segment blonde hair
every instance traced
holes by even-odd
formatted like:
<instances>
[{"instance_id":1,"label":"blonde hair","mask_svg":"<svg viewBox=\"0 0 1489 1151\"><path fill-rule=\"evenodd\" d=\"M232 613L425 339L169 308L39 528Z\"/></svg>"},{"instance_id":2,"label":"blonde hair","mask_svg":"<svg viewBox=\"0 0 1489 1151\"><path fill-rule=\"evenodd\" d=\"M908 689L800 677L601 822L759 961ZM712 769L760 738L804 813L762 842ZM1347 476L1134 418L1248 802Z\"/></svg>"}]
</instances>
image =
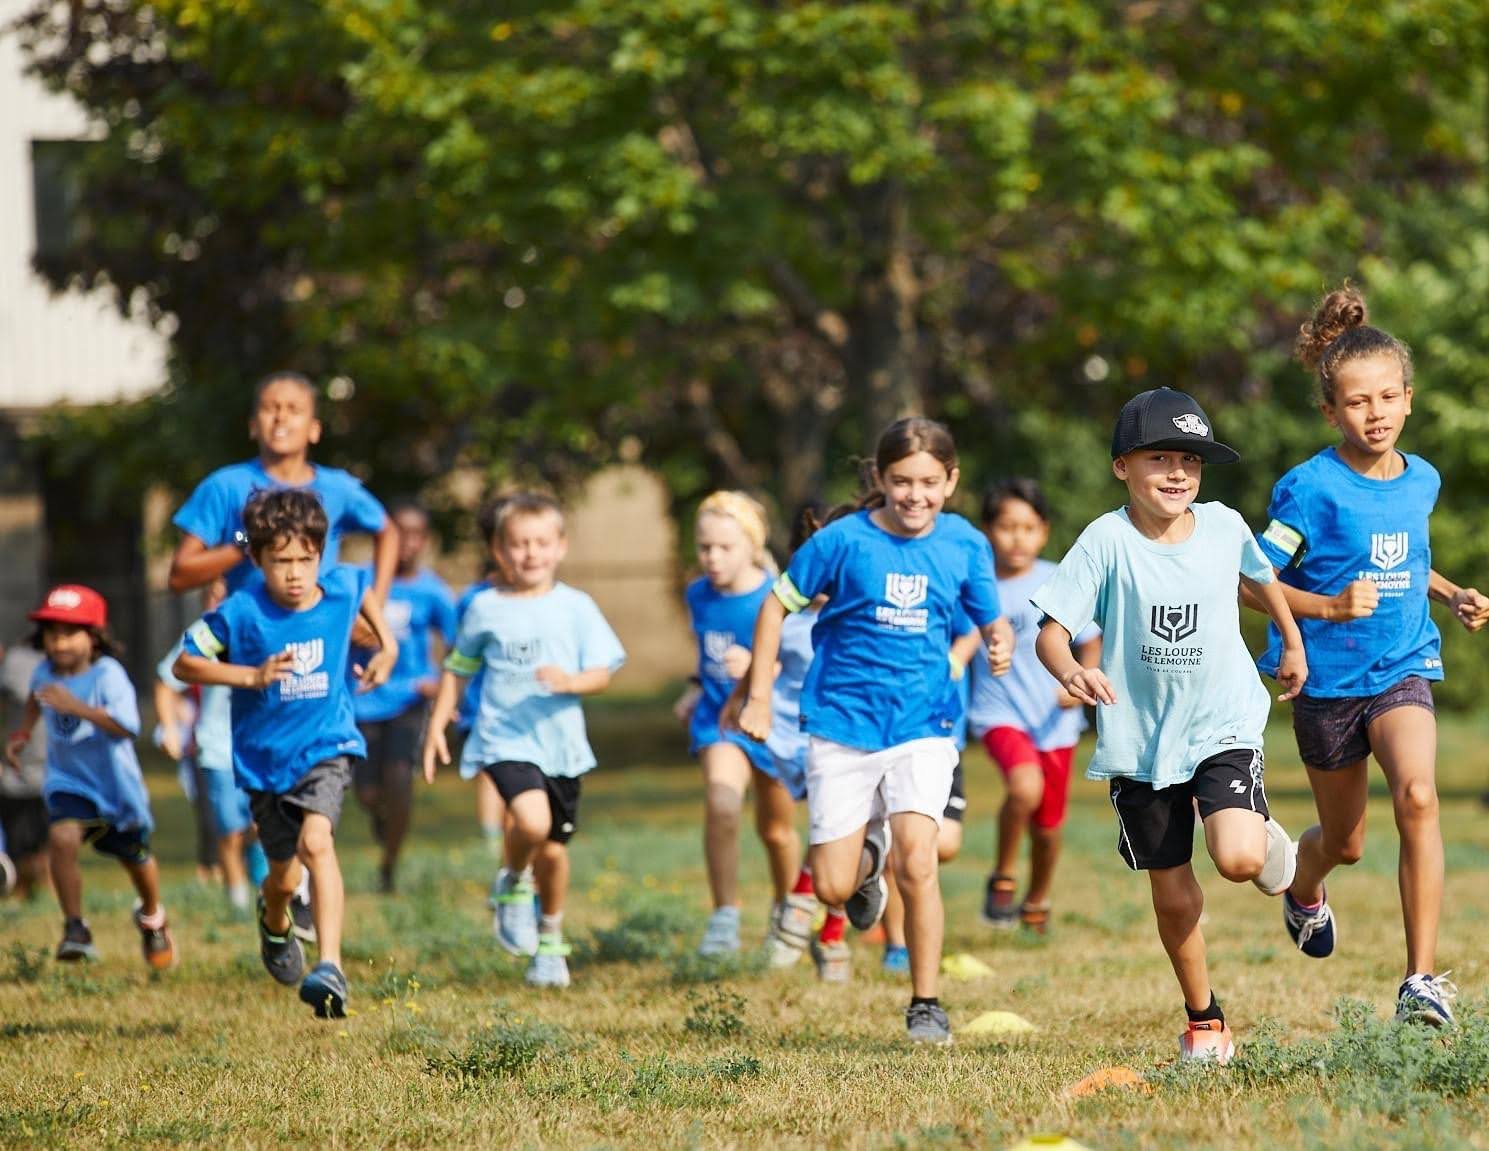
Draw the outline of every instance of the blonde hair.
<instances>
[{"instance_id":1,"label":"blonde hair","mask_svg":"<svg viewBox=\"0 0 1489 1151\"><path fill-rule=\"evenodd\" d=\"M707 515L715 515L730 519L738 525L752 546L754 563L773 574L777 574L777 566L768 548L768 522L766 510L760 502L743 492L735 490L719 490L707 496L698 507L697 519Z\"/></svg>"}]
</instances>

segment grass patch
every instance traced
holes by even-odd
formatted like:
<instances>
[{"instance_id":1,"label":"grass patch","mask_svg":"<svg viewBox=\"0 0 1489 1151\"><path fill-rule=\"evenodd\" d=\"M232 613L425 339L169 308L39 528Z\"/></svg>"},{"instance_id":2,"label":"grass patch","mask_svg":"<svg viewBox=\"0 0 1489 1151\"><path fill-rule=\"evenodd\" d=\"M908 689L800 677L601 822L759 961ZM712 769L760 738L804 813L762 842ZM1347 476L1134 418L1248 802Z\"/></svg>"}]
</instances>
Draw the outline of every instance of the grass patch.
<instances>
[{"instance_id":1,"label":"grass patch","mask_svg":"<svg viewBox=\"0 0 1489 1151\"><path fill-rule=\"evenodd\" d=\"M548 1024L519 1020L494 1024L472 1036L462 1050L428 1057L425 1062L426 1073L450 1080L464 1090L490 1080L520 1076L544 1053L562 1050L566 1045L563 1033Z\"/></svg>"}]
</instances>

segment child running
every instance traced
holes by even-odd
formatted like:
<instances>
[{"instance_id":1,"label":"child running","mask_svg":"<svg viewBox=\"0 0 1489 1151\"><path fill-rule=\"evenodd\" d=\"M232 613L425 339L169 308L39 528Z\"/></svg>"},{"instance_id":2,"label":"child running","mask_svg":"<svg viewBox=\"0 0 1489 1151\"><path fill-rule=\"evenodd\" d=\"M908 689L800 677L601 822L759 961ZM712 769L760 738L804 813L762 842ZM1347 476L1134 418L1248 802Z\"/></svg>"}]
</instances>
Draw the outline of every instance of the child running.
<instances>
[{"instance_id":1,"label":"child running","mask_svg":"<svg viewBox=\"0 0 1489 1151\"><path fill-rule=\"evenodd\" d=\"M490 588L499 588L509 583L501 575L501 542L497 536L496 524L506 497L498 496L482 505L477 514L477 523L486 551L486 560L481 577L463 591L456 604L457 626L477 594ZM505 820L505 806L489 774L480 771L475 778L477 823L482 838L492 855L503 859L502 844ZM469 678L453 724L462 746L473 724L480 702L484 669ZM496 910L497 893L493 890L490 900L491 910Z\"/></svg>"},{"instance_id":2,"label":"child running","mask_svg":"<svg viewBox=\"0 0 1489 1151\"><path fill-rule=\"evenodd\" d=\"M1003 775L1007 792L999 812L995 864L987 881L982 915L986 922L1002 929L1022 923L1023 927L1042 934L1049 924L1053 877L1059 854L1074 750L1085 723L1080 700L1062 689L1039 662L1035 649L1041 617L1029 601L1055 570L1055 565L1040 557L1049 537L1049 512L1043 492L1033 479L1006 480L986 493L981 521L995 553L1000 598L1016 636L1012 667L1007 677L993 678L977 665L972 668L971 728ZM1075 657L1083 667L1097 667L1101 654L1100 631L1093 624L1075 637ZM1022 901L1016 900L1017 882L1015 874L1021 839L1026 827L1030 838L1030 878Z\"/></svg>"},{"instance_id":3,"label":"child running","mask_svg":"<svg viewBox=\"0 0 1489 1151\"><path fill-rule=\"evenodd\" d=\"M801 856L791 791L776 777L776 762L763 742L770 735L768 722L754 737L723 728L720 717L735 685L749 670L751 637L759 608L770 592L767 518L759 503L741 492L720 490L701 502L696 519L697 555L704 574L686 587L686 601L698 648L697 688L678 707L688 721L692 754L700 759L706 788L704 845L713 909L698 950L700 955L717 957L740 950L740 913L738 891L739 828L746 790L754 783L756 828L768 857L773 887L772 922L778 923L783 903L800 871ZM776 655L772 652L768 672L774 677Z\"/></svg>"},{"instance_id":4,"label":"child running","mask_svg":"<svg viewBox=\"0 0 1489 1151\"><path fill-rule=\"evenodd\" d=\"M465 680L484 670L481 701L461 757L461 776L489 773L508 808L505 862L496 882L496 932L499 943L512 954L531 956L525 980L538 987L568 987L570 979L562 927L569 877L568 844L577 827L582 776L597 766L586 732L581 698L605 690L626 656L620 642L591 597L557 580L557 570L568 550L562 509L550 496L518 492L505 501L494 524L510 586L479 592L462 618L455 644L446 660L423 748L424 775L432 784L438 765L451 762L444 731L455 714ZM541 924L534 913L532 889L524 875L534 870L541 907Z\"/></svg>"},{"instance_id":5,"label":"child running","mask_svg":"<svg viewBox=\"0 0 1489 1151\"><path fill-rule=\"evenodd\" d=\"M1181 1059L1230 1060L1233 1038L1211 989L1202 930L1203 894L1191 865L1196 805L1203 824L1207 849L1220 875L1233 882L1252 881L1269 894L1280 894L1292 879L1293 845L1270 815L1263 786L1263 732L1271 704L1239 632L1238 585L1244 585L1264 604L1283 637L1279 678L1284 700L1294 698L1308 675L1301 637L1270 567L1240 515L1220 502L1196 503L1204 464L1236 462L1238 453L1214 439L1207 415L1186 393L1160 387L1127 401L1116 422L1111 450L1113 473L1127 486L1128 504L1090 523L1031 602L1044 618L1036 644L1037 655L1063 690L1098 709L1098 741L1086 776L1107 781L1119 828L1118 851L1130 869L1148 871L1158 931L1182 991L1189 1023L1180 1041ZM1072 637L1082 635L1094 618L1104 634L1100 668L1085 668L1072 653Z\"/></svg>"},{"instance_id":6,"label":"child running","mask_svg":"<svg viewBox=\"0 0 1489 1151\"><path fill-rule=\"evenodd\" d=\"M821 595L828 597L813 630L815 655L801 694L801 727L809 736L807 779L812 874L818 897L830 906L842 904L852 925L864 931L878 921L887 895L882 875L893 840L899 887L905 901L912 995L905 1022L912 1042L949 1043L951 1027L937 996L944 921L936 864L936 836L950 793L957 754L951 735L961 709L947 656L959 603L988 643L993 670L1007 670L1012 637L1000 616L990 546L968 522L943 510L959 479L954 441L943 425L918 417L897 422L882 433L875 454L877 488L860 510L824 527L803 545L758 612L746 704L738 721L745 734L765 739L771 728L771 686L784 619Z\"/></svg>"},{"instance_id":7,"label":"child running","mask_svg":"<svg viewBox=\"0 0 1489 1151\"><path fill-rule=\"evenodd\" d=\"M395 889L397 861L411 822L413 776L420 751L429 704L438 687L436 640L446 648L454 641L457 619L454 599L444 581L420 562L429 543L429 515L418 505L406 502L395 506L390 515L397 529L398 562L384 612L398 645L398 658L387 683L354 697L354 713L367 745L367 756L354 768L354 789L359 803L371 814L373 835L383 854L379 866L379 891L387 895Z\"/></svg>"},{"instance_id":8,"label":"child running","mask_svg":"<svg viewBox=\"0 0 1489 1151\"><path fill-rule=\"evenodd\" d=\"M1306 690L1293 704L1294 732L1320 817L1299 839L1296 879L1283 899L1286 931L1305 955L1322 959L1334 951L1336 930L1324 880L1339 864L1353 864L1363 856L1369 756L1375 754L1389 786L1400 840L1399 883L1406 939L1406 975L1397 992L1396 1018L1452 1027L1454 988L1444 975L1434 975L1445 862L1435 779L1436 725L1430 682L1443 679L1439 633L1429 614L1429 599L1446 604L1470 632L1489 620L1489 601L1475 589L1459 587L1430 568L1429 518L1440 491L1440 476L1428 461L1396 448L1413 400L1412 359L1406 345L1368 322L1365 299L1348 283L1325 297L1297 339L1297 357L1318 376L1320 410L1341 439L1284 475L1274 488L1260 547L1279 574L1287 602L1298 617L1311 671ZM1259 666L1274 675L1279 661L1279 637L1274 633Z\"/></svg>"},{"instance_id":9,"label":"child running","mask_svg":"<svg viewBox=\"0 0 1489 1151\"><path fill-rule=\"evenodd\" d=\"M158 971L174 965L176 955L159 890L158 866L150 851L151 810L134 744L141 727L136 693L118 659L119 649L107 630L107 603L99 593L82 585L62 585L51 589L43 605L28 615L39 627L31 642L47 657L34 671L20 727L7 739L7 760L14 769L39 719L46 720L47 762L43 796L47 811L51 877L66 922L55 957L63 962L97 958L91 932L82 914L82 875L79 856L84 843L120 861L138 894L132 917L140 933L143 958Z\"/></svg>"},{"instance_id":10,"label":"child running","mask_svg":"<svg viewBox=\"0 0 1489 1151\"><path fill-rule=\"evenodd\" d=\"M262 885L258 918L261 958L270 975L282 985L300 984L299 997L322 1018L343 1018L350 991L340 962L345 893L333 838L351 773L350 759L365 755L366 745L355 724L347 673L353 629L361 617L381 646L359 672L364 690L385 682L397 658L397 645L363 571L343 565L321 567L321 558L330 524L317 496L299 488L256 492L242 512L249 553L264 577L233 594L189 629L173 671L182 682L231 687L232 749L236 780L247 792L270 870ZM288 906L299 882L302 865L309 873L319 961L308 974Z\"/></svg>"}]
</instances>

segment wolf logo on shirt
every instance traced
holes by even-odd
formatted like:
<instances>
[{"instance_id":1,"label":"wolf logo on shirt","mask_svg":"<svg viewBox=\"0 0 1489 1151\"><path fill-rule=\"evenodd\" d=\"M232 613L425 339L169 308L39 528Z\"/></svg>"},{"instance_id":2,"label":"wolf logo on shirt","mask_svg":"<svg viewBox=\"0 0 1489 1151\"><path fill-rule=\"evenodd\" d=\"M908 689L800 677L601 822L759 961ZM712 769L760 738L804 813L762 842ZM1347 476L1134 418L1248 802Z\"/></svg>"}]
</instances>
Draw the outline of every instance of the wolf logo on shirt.
<instances>
[{"instance_id":1,"label":"wolf logo on shirt","mask_svg":"<svg viewBox=\"0 0 1489 1151\"><path fill-rule=\"evenodd\" d=\"M1170 643L1176 643L1194 634L1197 630L1198 603L1184 605L1156 605L1151 608L1150 629L1155 636Z\"/></svg>"},{"instance_id":2,"label":"wolf logo on shirt","mask_svg":"<svg viewBox=\"0 0 1489 1151\"><path fill-rule=\"evenodd\" d=\"M886 578L885 600L893 606L903 611L914 607L924 602L927 596L928 576L924 574L887 573Z\"/></svg>"},{"instance_id":3,"label":"wolf logo on shirt","mask_svg":"<svg viewBox=\"0 0 1489 1151\"><path fill-rule=\"evenodd\" d=\"M306 676L320 667L324 659L324 641L320 637L305 642L290 642L286 648L292 658L292 671L297 676Z\"/></svg>"},{"instance_id":4,"label":"wolf logo on shirt","mask_svg":"<svg viewBox=\"0 0 1489 1151\"><path fill-rule=\"evenodd\" d=\"M286 651L290 654L292 676L279 682L281 701L288 701L323 698L329 695L329 674L321 670L324 660L324 639L319 637L307 641L291 641L286 646Z\"/></svg>"},{"instance_id":5,"label":"wolf logo on shirt","mask_svg":"<svg viewBox=\"0 0 1489 1151\"><path fill-rule=\"evenodd\" d=\"M509 662L521 665L527 665L535 662L541 649L541 640L533 638L503 641L501 646L503 657Z\"/></svg>"},{"instance_id":6,"label":"wolf logo on shirt","mask_svg":"<svg viewBox=\"0 0 1489 1151\"><path fill-rule=\"evenodd\" d=\"M1391 533L1371 533L1370 563L1383 571L1390 571L1405 562L1408 556L1408 533L1403 531Z\"/></svg>"},{"instance_id":7,"label":"wolf logo on shirt","mask_svg":"<svg viewBox=\"0 0 1489 1151\"><path fill-rule=\"evenodd\" d=\"M894 630L915 633L925 633L928 629L930 610L923 607L928 595L928 575L921 573L892 573L886 573L884 597L888 606L881 604L875 607L876 622Z\"/></svg>"}]
</instances>

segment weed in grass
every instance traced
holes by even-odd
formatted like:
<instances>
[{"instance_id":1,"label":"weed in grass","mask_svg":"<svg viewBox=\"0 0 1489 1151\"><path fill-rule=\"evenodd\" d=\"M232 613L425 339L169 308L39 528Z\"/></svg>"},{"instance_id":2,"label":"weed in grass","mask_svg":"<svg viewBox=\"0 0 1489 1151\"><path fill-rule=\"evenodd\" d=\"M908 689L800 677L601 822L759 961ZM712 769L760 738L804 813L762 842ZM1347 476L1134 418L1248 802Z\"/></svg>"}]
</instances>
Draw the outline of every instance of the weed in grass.
<instances>
[{"instance_id":1,"label":"weed in grass","mask_svg":"<svg viewBox=\"0 0 1489 1151\"><path fill-rule=\"evenodd\" d=\"M678 936L692 927L692 917L677 900L647 901L625 911L613 927L596 929L577 949L578 955L586 964L643 962L670 958L678 949Z\"/></svg>"},{"instance_id":2,"label":"weed in grass","mask_svg":"<svg viewBox=\"0 0 1489 1151\"><path fill-rule=\"evenodd\" d=\"M714 983L727 979L759 974L765 970L764 953L754 952L715 956L702 956L690 950L677 956L670 966L670 981L676 985Z\"/></svg>"},{"instance_id":3,"label":"weed in grass","mask_svg":"<svg viewBox=\"0 0 1489 1151\"><path fill-rule=\"evenodd\" d=\"M37 983L46 969L48 950L44 947L28 947L18 941L12 943L8 951L10 966L6 976L9 981L20 983Z\"/></svg>"},{"instance_id":4,"label":"weed in grass","mask_svg":"<svg viewBox=\"0 0 1489 1151\"><path fill-rule=\"evenodd\" d=\"M626 1094L633 1102L679 1108L700 1108L732 1105L738 1100L734 1094L720 1089L722 1083L737 1083L760 1073L761 1066L758 1060L748 1056L717 1060L699 1064L660 1055L638 1060L627 1060L631 1068L631 1078Z\"/></svg>"},{"instance_id":5,"label":"weed in grass","mask_svg":"<svg viewBox=\"0 0 1489 1151\"><path fill-rule=\"evenodd\" d=\"M77 1129L89 1123L95 1118L96 1107L73 1097L66 1097L52 1105L22 1110L0 1112L0 1143L6 1146L29 1145L69 1145L77 1141Z\"/></svg>"},{"instance_id":6,"label":"weed in grass","mask_svg":"<svg viewBox=\"0 0 1489 1151\"><path fill-rule=\"evenodd\" d=\"M540 1023L518 1019L495 1024L471 1037L464 1050L427 1057L425 1067L426 1073L452 1080L464 1090L491 1079L521 1076L542 1053L560 1050L566 1045L563 1033L556 1028Z\"/></svg>"},{"instance_id":7,"label":"weed in grass","mask_svg":"<svg viewBox=\"0 0 1489 1151\"><path fill-rule=\"evenodd\" d=\"M743 1016L748 1001L741 995L718 986L703 994L690 990L686 996L691 1006L683 1027L691 1034L716 1038L733 1038L743 1035L747 1029Z\"/></svg>"}]
</instances>

